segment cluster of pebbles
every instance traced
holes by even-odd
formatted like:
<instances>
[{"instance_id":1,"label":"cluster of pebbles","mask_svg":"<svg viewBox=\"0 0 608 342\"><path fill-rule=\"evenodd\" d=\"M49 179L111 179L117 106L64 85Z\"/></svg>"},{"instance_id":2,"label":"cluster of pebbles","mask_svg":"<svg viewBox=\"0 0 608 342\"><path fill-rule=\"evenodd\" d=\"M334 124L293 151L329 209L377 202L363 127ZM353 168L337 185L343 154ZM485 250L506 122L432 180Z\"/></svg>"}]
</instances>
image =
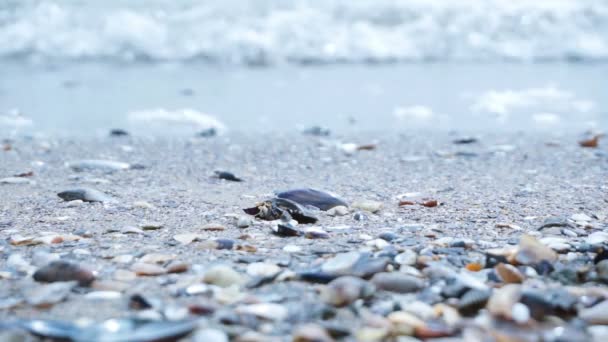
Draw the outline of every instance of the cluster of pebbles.
<instances>
[{"instance_id":1,"label":"cluster of pebbles","mask_svg":"<svg viewBox=\"0 0 608 342\"><path fill-rule=\"evenodd\" d=\"M122 133L107 140L89 142L18 140L2 153L0 221L0 340L25 341L35 338L78 341L287 341L310 342L341 341L608 341L608 156L604 151L525 136L496 137L447 139L394 136L369 144L334 142L326 133L303 137L278 137L269 143L246 137L218 137L179 141L138 140ZM366 148L341 148L352 144Z\"/></svg>"}]
</instances>

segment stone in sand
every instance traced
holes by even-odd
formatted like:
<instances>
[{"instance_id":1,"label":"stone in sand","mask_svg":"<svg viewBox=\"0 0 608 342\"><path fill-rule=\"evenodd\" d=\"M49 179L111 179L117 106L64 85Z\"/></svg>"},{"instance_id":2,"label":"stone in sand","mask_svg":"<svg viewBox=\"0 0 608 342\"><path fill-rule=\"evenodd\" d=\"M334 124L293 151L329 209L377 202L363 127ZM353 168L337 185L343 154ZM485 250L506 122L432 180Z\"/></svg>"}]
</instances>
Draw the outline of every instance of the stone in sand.
<instances>
[{"instance_id":1,"label":"stone in sand","mask_svg":"<svg viewBox=\"0 0 608 342\"><path fill-rule=\"evenodd\" d=\"M321 191L309 188L303 189L296 189L278 193L276 197L287 199L304 206L312 206L324 211L328 210L335 207L340 206L348 207L348 204L344 201L326 192Z\"/></svg>"},{"instance_id":2,"label":"stone in sand","mask_svg":"<svg viewBox=\"0 0 608 342\"><path fill-rule=\"evenodd\" d=\"M91 271L80 266L74 263L58 260L60 261L54 261L36 271L33 275L34 280L41 282L56 282L77 281L82 286L88 286L94 281L95 275Z\"/></svg>"},{"instance_id":3,"label":"stone in sand","mask_svg":"<svg viewBox=\"0 0 608 342\"><path fill-rule=\"evenodd\" d=\"M215 175L217 178L229 181L237 182L241 182L244 181L233 174L233 173L225 171L215 171Z\"/></svg>"},{"instance_id":4,"label":"stone in sand","mask_svg":"<svg viewBox=\"0 0 608 342\"><path fill-rule=\"evenodd\" d=\"M116 200L108 195L98 190L93 189L89 188L75 188L59 192L57 195L65 201L69 201L80 200L87 202L115 202Z\"/></svg>"},{"instance_id":5,"label":"stone in sand","mask_svg":"<svg viewBox=\"0 0 608 342\"><path fill-rule=\"evenodd\" d=\"M98 160L93 159L89 160L83 160L75 161L67 163L68 167L75 171L79 172L86 171L95 171L110 172L130 169L131 165L127 163L123 162L107 160Z\"/></svg>"}]
</instances>

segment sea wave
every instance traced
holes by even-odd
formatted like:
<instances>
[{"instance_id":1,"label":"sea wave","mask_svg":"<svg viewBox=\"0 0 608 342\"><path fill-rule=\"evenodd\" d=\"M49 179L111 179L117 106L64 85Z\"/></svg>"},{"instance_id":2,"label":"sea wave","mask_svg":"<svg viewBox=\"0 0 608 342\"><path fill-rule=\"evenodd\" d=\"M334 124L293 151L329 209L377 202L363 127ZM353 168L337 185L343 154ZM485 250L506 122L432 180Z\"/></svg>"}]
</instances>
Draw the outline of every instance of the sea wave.
<instances>
[{"instance_id":1,"label":"sea wave","mask_svg":"<svg viewBox=\"0 0 608 342\"><path fill-rule=\"evenodd\" d=\"M144 61L164 61L175 62L206 61L231 64L324 63L379 63L405 61L599 61L608 60L608 0L467 0L453 1L431 0L322 0L216 0L203 2L191 0L110 1L94 0L5 0L0 3L0 58L34 60L107 60L121 62Z\"/></svg>"}]
</instances>

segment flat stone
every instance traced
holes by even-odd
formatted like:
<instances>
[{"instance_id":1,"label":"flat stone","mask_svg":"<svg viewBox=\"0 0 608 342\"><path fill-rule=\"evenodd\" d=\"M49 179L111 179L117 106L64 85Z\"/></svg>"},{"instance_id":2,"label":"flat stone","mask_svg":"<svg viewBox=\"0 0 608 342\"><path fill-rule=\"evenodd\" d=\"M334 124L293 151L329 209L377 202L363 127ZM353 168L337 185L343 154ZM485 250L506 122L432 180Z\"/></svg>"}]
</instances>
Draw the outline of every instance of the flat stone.
<instances>
[{"instance_id":1,"label":"flat stone","mask_svg":"<svg viewBox=\"0 0 608 342\"><path fill-rule=\"evenodd\" d=\"M74 287L77 286L77 282L73 281L67 282L63 281L45 285L38 285L26 291L25 296L27 303L34 306L41 307L48 307L65 300L71 292Z\"/></svg>"},{"instance_id":2,"label":"flat stone","mask_svg":"<svg viewBox=\"0 0 608 342\"><path fill-rule=\"evenodd\" d=\"M352 207L358 209L373 213L376 213L382 209L384 203L380 202L371 200L360 200L360 201L353 202Z\"/></svg>"},{"instance_id":3,"label":"flat stone","mask_svg":"<svg viewBox=\"0 0 608 342\"><path fill-rule=\"evenodd\" d=\"M95 275L90 271L74 263L58 260L60 261L54 261L36 271L33 275L34 280L41 282L56 282L77 281L82 286L87 286L91 284L95 278Z\"/></svg>"},{"instance_id":4,"label":"flat stone","mask_svg":"<svg viewBox=\"0 0 608 342\"><path fill-rule=\"evenodd\" d=\"M132 264L131 269L136 275L141 276L156 276L166 274L167 270L165 268L158 265L140 262Z\"/></svg>"},{"instance_id":5,"label":"flat stone","mask_svg":"<svg viewBox=\"0 0 608 342\"><path fill-rule=\"evenodd\" d=\"M234 285L238 286L244 283L243 277L236 271L232 268L228 266L224 265L215 265L205 272L204 277L204 282L210 284L216 285L222 287L226 287Z\"/></svg>"},{"instance_id":6,"label":"flat stone","mask_svg":"<svg viewBox=\"0 0 608 342\"><path fill-rule=\"evenodd\" d=\"M371 281L378 289L388 291L400 293L408 293L417 291L421 289L424 285L423 281L415 277L405 274L397 272L384 272L375 274L372 278Z\"/></svg>"},{"instance_id":7,"label":"flat stone","mask_svg":"<svg viewBox=\"0 0 608 342\"><path fill-rule=\"evenodd\" d=\"M339 307L348 305L361 298L366 298L373 295L375 288L373 285L357 277L349 276L342 276L332 281L323 288L321 295L322 300L327 303Z\"/></svg>"},{"instance_id":8,"label":"flat stone","mask_svg":"<svg viewBox=\"0 0 608 342\"><path fill-rule=\"evenodd\" d=\"M65 201L69 201L80 200L87 202L105 202L109 203L112 202L116 202L116 200L110 196L98 190L89 188L76 188L72 189L66 190L56 194Z\"/></svg>"}]
</instances>

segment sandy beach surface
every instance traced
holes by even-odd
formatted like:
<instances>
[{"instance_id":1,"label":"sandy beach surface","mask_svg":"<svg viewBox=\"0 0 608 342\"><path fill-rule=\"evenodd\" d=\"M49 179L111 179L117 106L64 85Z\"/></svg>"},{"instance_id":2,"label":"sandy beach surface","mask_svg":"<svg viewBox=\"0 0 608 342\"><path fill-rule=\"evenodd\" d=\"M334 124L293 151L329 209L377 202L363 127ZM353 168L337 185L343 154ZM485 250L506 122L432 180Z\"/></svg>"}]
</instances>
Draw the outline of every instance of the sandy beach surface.
<instances>
[{"instance_id":1,"label":"sandy beach surface","mask_svg":"<svg viewBox=\"0 0 608 342\"><path fill-rule=\"evenodd\" d=\"M26 338L18 328L49 337L83 340L105 336L111 341L138 340L132 323L146 324L147 340L245 341L420 340L584 341L608 339L608 290L608 255L603 251L608 241L608 150L601 140L597 148L580 147L580 136L521 133L475 135L472 142L455 133L351 134L344 136L312 136L294 132L273 135L232 133L208 138L124 136L87 139L20 138L4 141L0 154L0 312L4 338ZM312 188L335 194L349 205L324 211L301 207L319 220L313 224L262 220L242 211L275 196L275 191ZM65 201L57 193L87 187L87 198L103 202ZM34 318L80 322L80 326L31 325ZM213 172L230 171L243 182L218 179ZM120 319L111 327L93 325L109 319Z\"/></svg>"}]
</instances>

